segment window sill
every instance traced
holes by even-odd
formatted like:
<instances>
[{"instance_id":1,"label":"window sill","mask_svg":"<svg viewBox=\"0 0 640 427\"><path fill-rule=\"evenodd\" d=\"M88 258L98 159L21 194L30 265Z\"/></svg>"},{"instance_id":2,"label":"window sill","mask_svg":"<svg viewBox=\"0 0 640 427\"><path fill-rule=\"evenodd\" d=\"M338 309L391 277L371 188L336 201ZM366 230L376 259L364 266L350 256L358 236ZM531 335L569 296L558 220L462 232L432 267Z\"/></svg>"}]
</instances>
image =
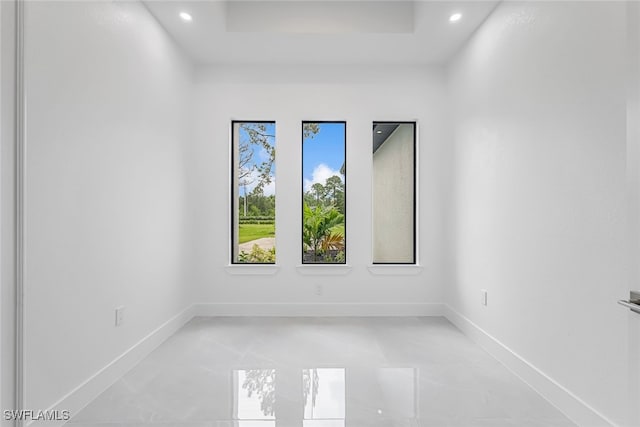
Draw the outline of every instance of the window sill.
<instances>
[{"instance_id":1,"label":"window sill","mask_svg":"<svg viewBox=\"0 0 640 427\"><path fill-rule=\"evenodd\" d=\"M339 265L317 264L305 264L296 266L297 273L304 275L345 275L350 273L353 268L349 265L343 264Z\"/></svg>"},{"instance_id":2,"label":"window sill","mask_svg":"<svg viewBox=\"0 0 640 427\"><path fill-rule=\"evenodd\" d=\"M371 265L367 267L370 273L374 275L418 275L422 273L423 267L416 265L405 265L399 264L395 265L391 264L388 265L381 264L377 265Z\"/></svg>"},{"instance_id":3,"label":"window sill","mask_svg":"<svg viewBox=\"0 0 640 427\"><path fill-rule=\"evenodd\" d=\"M249 264L245 265L241 264L232 264L225 267L226 272L231 275L272 275L276 274L280 270L280 266L273 264Z\"/></svg>"}]
</instances>

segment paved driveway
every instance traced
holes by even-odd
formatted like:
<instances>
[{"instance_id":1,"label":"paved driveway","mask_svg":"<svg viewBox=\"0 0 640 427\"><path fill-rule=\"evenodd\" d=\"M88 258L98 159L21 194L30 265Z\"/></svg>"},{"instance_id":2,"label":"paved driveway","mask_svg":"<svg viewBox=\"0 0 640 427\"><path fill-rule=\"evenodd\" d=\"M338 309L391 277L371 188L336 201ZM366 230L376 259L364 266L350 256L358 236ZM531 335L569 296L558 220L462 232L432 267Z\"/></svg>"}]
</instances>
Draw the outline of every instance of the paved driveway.
<instances>
[{"instance_id":1,"label":"paved driveway","mask_svg":"<svg viewBox=\"0 0 640 427\"><path fill-rule=\"evenodd\" d=\"M275 246L275 237L270 237L268 238L262 238L246 242L239 245L239 251L241 252L243 251L249 253L254 245L258 245L261 249L265 250L269 250Z\"/></svg>"}]
</instances>

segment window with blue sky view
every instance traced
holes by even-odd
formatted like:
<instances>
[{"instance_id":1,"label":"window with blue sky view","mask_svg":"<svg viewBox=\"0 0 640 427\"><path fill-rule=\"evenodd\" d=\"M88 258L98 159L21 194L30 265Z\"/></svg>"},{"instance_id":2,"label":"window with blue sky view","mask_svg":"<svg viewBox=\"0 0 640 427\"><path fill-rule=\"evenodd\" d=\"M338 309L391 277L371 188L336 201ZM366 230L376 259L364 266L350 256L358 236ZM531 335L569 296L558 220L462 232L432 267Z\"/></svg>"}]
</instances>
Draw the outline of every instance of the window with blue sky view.
<instances>
[{"instance_id":1,"label":"window with blue sky view","mask_svg":"<svg viewBox=\"0 0 640 427\"><path fill-rule=\"evenodd\" d=\"M302 122L302 181L303 196L302 245L302 263L342 264L346 263L346 235L345 231L346 191L346 122Z\"/></svg>"},{"instance_id":2,"label":"window with blue sky view","mask_svg":"<svg viewBox=\"0 0 640 427\"><path fill-rule=\"evenodd\" d=\"M264 264L275 263L275 187L276 183L275 172L275 122L247 122L233 121L232 126L233 160L232 165L233 204L232 209L232 263L249 263Z\"/></svg>"}]
</instances>

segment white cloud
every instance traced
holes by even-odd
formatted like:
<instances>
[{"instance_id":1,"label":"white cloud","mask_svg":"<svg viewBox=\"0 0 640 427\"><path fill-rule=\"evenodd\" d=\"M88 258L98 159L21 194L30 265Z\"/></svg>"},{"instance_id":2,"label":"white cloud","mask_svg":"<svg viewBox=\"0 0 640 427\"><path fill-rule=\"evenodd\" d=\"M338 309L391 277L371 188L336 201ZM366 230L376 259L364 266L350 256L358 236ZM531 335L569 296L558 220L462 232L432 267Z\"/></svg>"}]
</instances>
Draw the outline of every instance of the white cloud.
<instances>
[{"instance_id":1,"label":"white cloud","mask_svg":"<svg viewBox=\"0 0 640 427\"><path fill-rule=\"evenodd\" d=\"M263 191L264 191L264 195L267 196L274 195L275 193L276 188L275 187L275 177L273 177L270 184L264 186Z\"/></svg>"},{"instance_id":2,"label":"white cloud","mask_svg":"<svg viewBox=\"0 0 640 427\"><path fill-rule=\"evenodd\" d=\"M259 182L259 173L254 169L247 178L247 182L251 182L246 185L246 191L249 195ZM263 189L264 195L266 196L275 195L275 181L276 181L274 176L272 176L271 183L264 186ZM245 188L240 182L240 195L244 194L243 191Z\"/></svg>"},{"instance_id":3,"label":"white cloud","mask_svg":"<svg viewBox=\"0 0 640 427\"><path fill-rule=\"evenodd\" d=\"M306 192L310 190L315 183L319 183L325 185L327 179L335 175L339 176L342 179L341 173L337 170L333 170L328 166L321 163L315 167L312 173L312 180L304 179L304 191Z\"/></svg>"}]
</instances>

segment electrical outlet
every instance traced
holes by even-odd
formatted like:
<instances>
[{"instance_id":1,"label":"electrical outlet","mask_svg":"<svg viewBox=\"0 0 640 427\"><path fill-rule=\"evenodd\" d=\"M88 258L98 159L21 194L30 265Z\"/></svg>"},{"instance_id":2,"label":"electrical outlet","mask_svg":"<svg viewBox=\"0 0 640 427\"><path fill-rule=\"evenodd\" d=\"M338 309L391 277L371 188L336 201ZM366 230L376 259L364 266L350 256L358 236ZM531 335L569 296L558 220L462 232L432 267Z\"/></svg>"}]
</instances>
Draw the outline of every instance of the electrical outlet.
<instances>
[{"instance_id":1,"label":"electrical outlet","mask_svg":"<svg viewBox=\"0 0 640 427\"><path fill-rule=\"evenodd\" d=\"M123 323L124 317L124 311L125 307L124 306L120 306L115 308L115 326L119 326Z\"/></svg>"},{"instance_id":2,"label":"electrical outlet","mask_svg":"<svg viewBox=\"0 0 640 427\"><path fill-rule=\"evenodd\" d=\"M482 289L481 292L481 301L483 306L487 306L488 302L488 291L484 289Z\"/></svg>"},{"instance_id":3,"label":"electrical outlet","mask_svg":"<svg viewBox=\"0 0 640 427\"><path fill-rule=\"evenodd\" d=\"M322 296L323 294L323 285L321 284L316 284L315 287L315 294L318 296Z\"/></svg>"}]
</instances>

